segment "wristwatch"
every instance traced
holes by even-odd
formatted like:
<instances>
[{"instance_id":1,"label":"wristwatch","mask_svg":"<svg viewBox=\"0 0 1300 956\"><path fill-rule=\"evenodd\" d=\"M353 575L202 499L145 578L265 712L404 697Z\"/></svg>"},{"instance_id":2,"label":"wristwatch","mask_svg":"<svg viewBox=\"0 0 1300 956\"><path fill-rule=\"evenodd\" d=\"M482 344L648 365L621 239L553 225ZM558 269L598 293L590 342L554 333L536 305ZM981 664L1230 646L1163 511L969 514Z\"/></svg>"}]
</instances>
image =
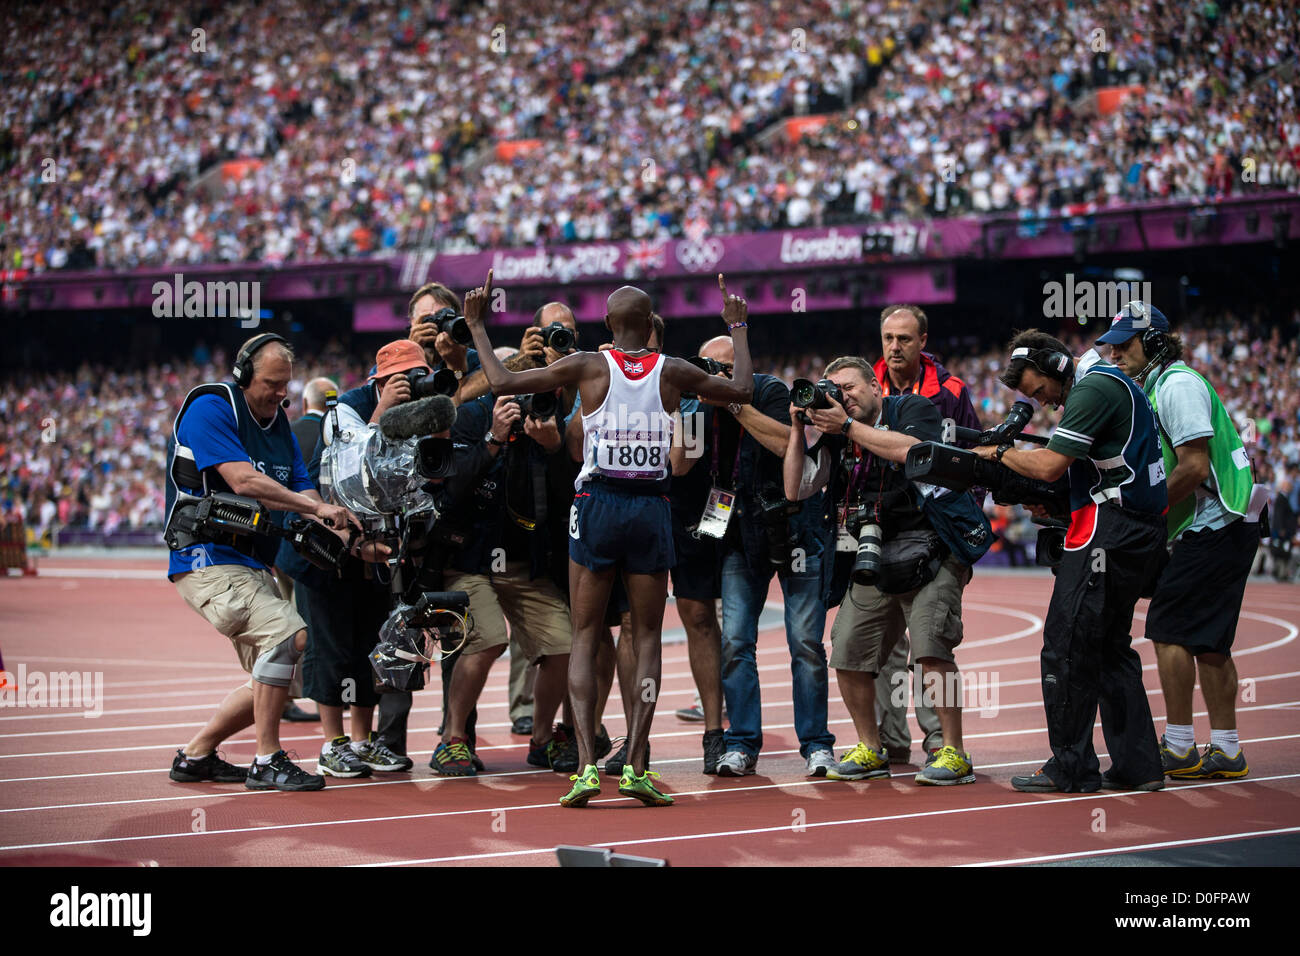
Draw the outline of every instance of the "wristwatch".
<instances>
[{"instance_id":1,"label":"wristwatch","mask_svg":"<svg viewBox=\"0 0 1300 956\"><path fill-rule=\"evenodd\" d=\"M490 428L485 436L485 441L500 448L506 445L508 441L496 439L491 429Z\"/></svg>"},{"instance_id":2,"label":"wristwatch","mask_svg":"<svg viewBox=\"0 0 1300 956\"><path fill-rule=\"evenodd\" d=\"M741 410L742 406L740 403L732 402L727 405L727 410L734 416L738 416Z\"/></svg>"},{"instance_id":3,"label":"wristwatch","mask_svg":"<svg viewBox=\"0 0 1300 956\"><path fill-rule=\"evenodd\" d=\"M847 436L852 426L853 420L850 416L846 416L841 429L843 435Z\"/></svg>"},{"instance_id":4,"label":"wristwatch","mask_svg":"<svg viewBox=\"0 0 1300 956\"><path fill-rule=\"evenodd\" d=\"M1003 443L998 446L995 452L994 458L1000 463L1006 451L1013 447L1011 443Z\"/></svg>"}]
</instances>

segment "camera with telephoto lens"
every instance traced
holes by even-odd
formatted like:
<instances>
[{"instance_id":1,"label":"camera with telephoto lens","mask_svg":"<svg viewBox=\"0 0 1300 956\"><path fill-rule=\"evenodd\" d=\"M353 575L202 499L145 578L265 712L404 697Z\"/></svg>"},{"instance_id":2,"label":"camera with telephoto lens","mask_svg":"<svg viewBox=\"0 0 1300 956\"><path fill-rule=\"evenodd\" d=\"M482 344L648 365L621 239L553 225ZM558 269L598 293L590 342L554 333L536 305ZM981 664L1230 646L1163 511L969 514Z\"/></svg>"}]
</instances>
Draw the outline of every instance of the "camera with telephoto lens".
<instances>
[{"instance_id":1,"label":"camera with telephoto lens","mask_svg":"<svg viewBox=\"0 0 1300 956\"><path fill-rule=\"evenodd\" d=\"M806 379L795 379L791 391L791 403L801 409L826 409L831 407L831 399L843 407L844 399L842 389L832 381L823 379L816 382Z\"/></svg>"},{"instance_id":2,"label":"camera with telephoto lens","mask_svg":"<svg viewBox=\"0 0 1300 956\"><path fill-rule=\"evenodd\" d=\"M790 518L799 512L800 506L799 502L787 500L781 493L770 490L768 494L760 492L757 496L759 511L758 517L763 530L768 560L773 567L783 567L789 564L796 537L790 527Z\"/></svg>"},{"instance_id":3,"label":"camera with telephoto lens","mask_svg":"<svg viewBox=\"0 0 1300 956\"><path fill-rule=\"evenodd\" d=\"M1052 482L1029 478L1013 471L999 462L982 459L973 451L935 442L919 442L909 449L905 465L905 475L907 479L956 490L968 490L973 487L987 488L997 504L1040 505L1056 518L1069 518L1069 480L1066 476Z\"/></svg>"},{"instance_id":4,"label":"camera with telephoto lens","mask_svg":"<svg viewBox=\"0 0 1300 956\"><path fill-rule=\"evenodd\" d=\"M412 369L405 374L410 387L412 400L429 397L435 395L452 396L456 394L459 384L454 373L451 369L444 367L432 373L424 369Z\"/></svg>"},{"instance_id":5,"label":"camera with telephoto lens","mask_svg":"<svg viewBox=\"0 0 1300 956\"><path fill-rule=\"evenodd\" d=\"M846 510L846 528L857 541L857 550L851 573L853 582L863 585L873 585L880 574L884 536L879 517L880 509L878 499L861 501Z\"/></svg>"},{"instance_id":6,"label":"camera with telephoto lens","mask_svg":"<svg viewBox=\"0 0 1300 956\"><path fill-rule=\"evenodd\" d=\"M713 376L729 371L729 367L713 358L698 356L686 358L687 362L695 366L708 375ZM698 399L697 393L682 392L682 399Z\"/></svg>"},{"instance_id":7,"label":"camera with telephoto lens","mask_svg":"<svg viewBox=\"0 0 1300 956\"><path fill-rule=\"evenodd\" d=\"M524 434L524 418L531 418L537 421L544 421L557 415L559 404L557 395L553 392L544 392L518 396L512 399L520 408L522 412L522 417L512 424L512 434L516 436Z\"/></svg>"},{"instance_id":8,"label":"camera with telephoto lens","mask_svg":"<svg viewBox=\"0 0 1300 956\"><path fill-rule=\"evenodd\" d=\"M1068 525L1065 521L1051 520L1045 526L1040 528L1037 536L1035 554L1035 564L1040 567L1055 568L1059 566L1064 557Z\"/></svg>"},{"instance_id":9,"label":"camera with telephoto lens","mask_svg":"<svg viewBox=\"0 0 1300 956\"><path fill-rule=\"evenodd\" d=\"M560 323L556 322L541 329L543 346L561 353L567 353L575 348L576 338L572 330Z\"/></svg>"},{"instance_id":10,"label":"camera with telephoto lens","mask_svg":"<svg viewBox=\"0 0 1300 956\"><path fill-rule=\"evenodd\" d=\"M473 337L465 318L454 309L449 307L444 307L436 312L423 318L421 324L433 324L439 333L447 332L456 343L463 345L468 345L473 342Z\"/></svg>"}]
</instances>

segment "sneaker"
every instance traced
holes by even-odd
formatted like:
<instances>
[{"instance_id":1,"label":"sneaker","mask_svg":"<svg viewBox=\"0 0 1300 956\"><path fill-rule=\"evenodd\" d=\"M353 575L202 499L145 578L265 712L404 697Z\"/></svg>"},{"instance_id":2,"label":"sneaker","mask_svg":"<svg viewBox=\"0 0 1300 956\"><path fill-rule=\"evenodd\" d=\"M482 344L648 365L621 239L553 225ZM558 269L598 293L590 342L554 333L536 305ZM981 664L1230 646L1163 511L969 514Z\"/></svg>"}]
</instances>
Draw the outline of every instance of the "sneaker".
<instances>
[{"instance_id":1,"label":"sneaker","mask_svg":"<svg viewBox=\"0 0 1300 956\"><path fill-rule=\"evenodd\" d=\"M1102 777L1101 789L1109 791L1125 791L1142 792L1157 791L1164 788L1165 782L1163 778L1134 786L1128 785L1112 778L1106 773Z\"/></svg>"},{"instance_id":2,"label":"sneaker","mask_svg":"<svg viewBox=\"0 0 1300 956\"><path fill-rule=\"evenodd\" d=\"M547 749L550 768L557 772L569 773L578 771L578 747L575 733L573 728L562 723L557 723L550 743Z\"/></svg>"},{"instance_id":3,"label":"sneaker","mask_svg":"<svg viewBox=\"0 0 1300 956\"><path fill-rule=\"evenodd\" d=\"M525 716L512 721L511 734L521 736L531 736L534 728L533 716Z\"/></svg>"},{"instance_id":4,"label":"sneaker","mask_svg":"<svg viewBox=\"0 0 1300 956\"><path fill-rule=\"evenodd\" d=\"M528 765L545 769L558 771L569 770L576 770L576 748L568 748L554 737L542 745L538 745L530 738L529 749L526 761ZM563 765L557 766L557 761Z\"/></svg>"},{"instance_id":5,"label":"sneaker","mask_svg":"<svg viewBox=\"0 0 1300 956\"><path fill-rule=\"evenodd\" d=\"M1021 792L1058 792L1059 788L1045 772L1042 767L1033 774L1013 776L1010 781L1013 788Z\"/></svg>"},{"instance_id":6,"label":"sneaker","mask_svg":"<svg viewBox=\"0 0 1300 956\"><path fill-rule=\"evenodd\" d=\"M1163 770L1166 775L1178 777L1198 772L1201 768L1202 762L1202 756L1194 744L1190 747L1184 755L1180 756L1169 746L1166 738L1162 736L1160 742L1160 751Z\"/></svg>"},{"instance_id":7,"label":"sneaker","mask_svg":"<svg viewBox=\"0 0 1300 956\"><path fill-rule=\"evenodd\" d=\"M442 776L473 776L477 774L472 755L464 738L457 737L440 744L434 752L430 761L430 767Z\"/></svg>"},{"instance_id":8,"label":"sneaker","mask_svg":"<svg viewBox=\"0 0 1300 956\"><path fill-rule=\"evenodd\" d=\"M318 773L344 778L370 777L371 769L350 746L350 741L347 735L332 739L322 750L318 762Z\"/></svg>"},{"instance_id":9,"label":"sneaker","mask_svg":"<svg viewBox=\"0 0 1300 956\"><path fill-rule=\"evenodd\" d=\"M975 775L970 753L959 751L954 747L946 746L939 750L932 761L928 761L922 771L915 775L914 780L917 784L942 786L975 783Z\"/></svg>"},{"instance_id":10,"label":"sneaker","mask_svg":"<svg viewBox=\"0 0 1300 956\"><path fill-rule=\"evenodd\" d=\"M1231 758L1220 746L1208 744L1201 755L1199 767L1192 771L1170 775L1177 780L1199 780L1210 779L1243 778L1248 775L1249 769L1243 751L1239 748L1237 754Z\"/></svg>"},{"instance_id":11,"label":"sneaker","mask_svg":"<svg viewBox=\"0 0 1300 956\"><path fill-rule=\"evenodd\" d=\"M856 780L886 778L890 776L887 759L882 755L860 741L852 750L845 754L844 759L827 770L826 775L831 780Z\"/></svg>"},{"instance_id":12,"label":"sneaker","mask_svg":"<svg viewBox=\"0 0 1300 956\"><path fill-rule=\"evenodd\" d=\"M605 763L604 772L607 776L620 777L627 762L627 738L616 738L622 742L619 748ZM649 765L651 753L649 744L647 744L647 766Z\"/></svg>"},{"instance_id":13,"label":"sneaker","mask_svg":"<svg viewBox=\"0 0 1300 956\"><path fill-rule=\"evenodd\" d=\"M824 749L820 749L809 754L806 763L807 777L825 777L830 769L837 765L832 751Z\"/></svg>"},{"instance_id":14,"label":"sneaker","mask_svg":"<svg viewBox=\"0 0 1300 956\"><path fill-rule=\"evenodd\" d=\"M315 791L323 789L325 785L325 776L309 774L292 762L285 750L279 750L267 764L260 764L254 761L247 772L245 783L246 789L257 790L306 791Z\"/></svg>"},{"instance_id":15,"label":"sneaker","mask_svg":"<svg viewBox=\"0 0 1300 956\"><path fill-rule=\"evenodd\" d=\"M693 704L689 707L679 709L675 711L675 715L678 719L691 722L703 722L705 718L700 698L697 696Z\"/></svg>"},{"instance_id":16,"label":"sneaker","mask_svg":"<svg viewBox=\"0 0 1300 956\"><path fill-rule=\"evenodd\" d=\"M391 750L378 734L372 731L368 735L367 740L358 744L353 747L360 760L372 770L380 772L399 772L408 771L413 768L413 760Z\"/></svg>"},{"instance_id":17,"label":"sneaker","mask_svg":"<svg viewBox=\"0 0 1300 956\"><path fill-rule=\"evenodd\" d=\"M585 767L582 774L569 776L571 780L575 782L573 787L560 801L561 807L584 807L590 798L600 792L599 776L596 766L592 764Z\"/></svg>"},{"instance_id":18,"label":"sneaker","mask_svg":"<svg viewBox=\"0 0 1300 956\"><path fill-rule=\"evenodd\" d=\"M718 764L725 751L724 732L720 729L707 731L703 736L703 746L704 762L703 773L707 775L716 775L718 771Z\"/></svg>"},{"instance_id":19,"label":"sneaker","mask_svg":"<svg viewBox=\"0 0 1300 956\"><path fill-rule=\"evenodd\" d=\"M647 770L644 775L636 776L630 764L624 766L619 785L619 793L625 796L634 797L647 806L667 806L673 804L673 798L657 789L649 778L661 776L656 772Z\"/></svg>"},{"instance_id":20,"label":"sneaker","mask_svg":"<svg viewBox=\"0 0 1300 956\"><path fill-rule=\"evenodd\" d=\"M178 749L169 774L171 780L182 782L201 782L205 781L229 783L243 782L247 778L248 769L225 762L216 751L202 758L187 757L182 749Z\"/></svg>"},{"instance_id":21,"label":"sneaker","mask_svg":"<svg viewBox=\"0 0 1300 956\"><path fill-rule=\"evenodd\" d=\"M595 737L594 744L595 751L593 755L596 760L600 760L610 754L612 750L612 741L607 732L605 727L602 722Z\"/></svg>"},{"instance_id":22,"label":"sneaker","mask_svg":"<svg viewBox=\"0 0 1300 956\"><path fill-rule=\"evenodd\" d=\"M757 758L740 751L729 751L720 758L717 765L717 772L719 776L728 777L737 777L755 774Z\"/></svg>"},{"instance_id":23,"label":"sneaker","mask_svg":"<svg viewBox=\"0 0 1300 956\"><path fill-rule=\"evenodd\" d=\"M927 751L924 766L928 767L935 762L939 755L941 748L934 748Z\"/></svg>"},{"instance_id":24,"label":"sneaker","mask_svg":"<svg viewBox=\"0 0 1300 956\"><path fill-rule=\"evenodd\" d=\"M282 719L291 722L318 722L320 719L319 713L309 712L298 706L296 702L290 701L286 705L282 715Z\"/></svg>"}]
</instances>

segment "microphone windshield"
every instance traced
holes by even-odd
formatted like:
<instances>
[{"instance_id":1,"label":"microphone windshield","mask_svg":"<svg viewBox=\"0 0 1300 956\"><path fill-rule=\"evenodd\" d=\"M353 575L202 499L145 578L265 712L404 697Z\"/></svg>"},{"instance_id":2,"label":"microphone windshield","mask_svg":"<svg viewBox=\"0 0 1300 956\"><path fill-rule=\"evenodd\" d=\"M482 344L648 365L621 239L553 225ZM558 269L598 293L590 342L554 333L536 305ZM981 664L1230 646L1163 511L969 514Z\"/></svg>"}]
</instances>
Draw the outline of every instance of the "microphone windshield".
<instances>
[{"instance_id":1,"label":"microphone windshield","mask_svg":"<svg viewBox=\"0 0 1300 956\"><path fill-rule=\"evenodd\" d=\"M455 407L450 398L442 395L435 395L401 404L387 410L380 418L380 429L385 438L391 440L404 440L434 435L450 428L456 417Z\"/></svg>"}]
</instances>

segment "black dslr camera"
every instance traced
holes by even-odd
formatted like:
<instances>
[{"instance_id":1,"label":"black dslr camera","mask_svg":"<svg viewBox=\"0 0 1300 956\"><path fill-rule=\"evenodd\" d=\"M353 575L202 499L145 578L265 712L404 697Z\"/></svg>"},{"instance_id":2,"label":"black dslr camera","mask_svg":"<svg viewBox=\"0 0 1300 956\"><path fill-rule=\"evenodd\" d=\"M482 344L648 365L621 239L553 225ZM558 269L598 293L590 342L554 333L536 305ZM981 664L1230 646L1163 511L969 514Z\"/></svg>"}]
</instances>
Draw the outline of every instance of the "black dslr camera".
<instances>
[{"instance_id":1,"label":"black dslr camera","mask_svg":"<svg viewBox=\"0 0 1300 956\"><path fill-rule=\"evenodd\" d=\"M685 359L687 362L695 366L708 375L713 376L726 372L730 376L730 367L712 358L696 356ZM682 399L694 399L699 397L694 393L682 392Z\"/></svg>"},{"instance_id":2,"label":"black dslr camera","mask_svg":"<svg viewBox=\"0 0 1300 956\"><path fill-rule=\"evenodd\" d=\"M511 430L512 436L519 436L524 434L524 418L531 418L537 421L543 421L558 416L559 402L557 395L553 392L544 392L518 396L510 400L518 404L523 414L521 418L512 424Z\"/></svg>"},{"instance_id":3,"label":"black dslr camera","mask_svg":"<svg viewBox=\"0 0 1300 956\"><path fill-rule=\"evenodd\" d=\"M789 565L791 558L791 549L797 539L790 527L790 518L799 512L800 506L798 502L787 500L781 492L772 493L772 489L768 489L768 493L759 492L756 497L759 505L759 521L763 529L768 560L774 568L785 567Z\"/></svg>"},{"instance_id":4,"label":"black dslr camera","mask_svg":"<svg viewBox=\"0 0 1300 956\"><path fill-rule=\"evenodd\" d=\"M420 321L424 324L433 324L439 333L447 332L456 343L463 345L468 345L472 343L473 337L465 318L454 309L449 307L445 307L430 315L426 316Z\"/></svg>"},{"instance_id":5,"label":"black dslr camera","mask_svg":"<svg viewBox=\"0 0 1300 956\"><path fill-rule=\"evenodd\" d=\"M459 384L453 371L445 367L431 373L424 369L411 369L405 375L410 386L412 400L439 395L451 397L456 394Z\"/></svg>"},{"instance_id":6,"label":"black dslr camera","mask_svg":"<svg viewBox=\"0 0 1300 956\"><path fill-rule=\"evenodd\" d=\"M561 353L567 353L574 349L576 342L576 338L573 332L561 323L555 322L541 330L543 346Z\"/></svg>"},{"instance_id":7,"label":"black dslr camera","mask_svg":"<svg viewBox=\"0 0 1300 956\"><path fill-rule=\"evenodd\" d=\"M844 397L841 388L831 380L823 379L816 382L806 379L795 379L791 391L791 403L801 409L826 409L831 407L831 398L843 407Z\"/></svg>"}]
</instances>

